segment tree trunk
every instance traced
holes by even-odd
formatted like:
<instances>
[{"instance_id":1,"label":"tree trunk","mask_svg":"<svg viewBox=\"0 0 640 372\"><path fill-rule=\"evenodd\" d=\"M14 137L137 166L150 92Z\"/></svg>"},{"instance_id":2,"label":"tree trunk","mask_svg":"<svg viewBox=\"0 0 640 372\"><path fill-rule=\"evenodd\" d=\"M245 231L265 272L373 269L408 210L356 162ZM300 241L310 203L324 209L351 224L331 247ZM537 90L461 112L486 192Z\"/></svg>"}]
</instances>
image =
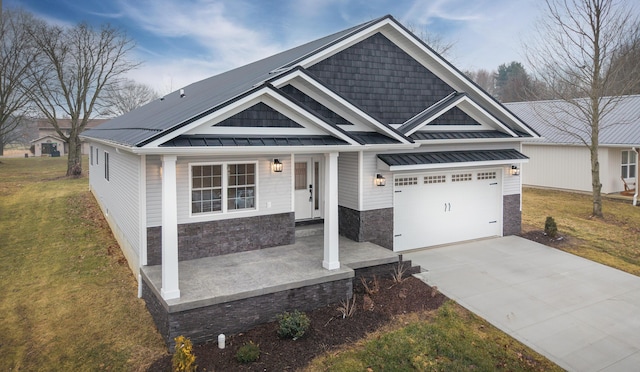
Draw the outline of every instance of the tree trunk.
<instances>
[{"instance_id":1,"label":"tree trunk","mask_svg":"<svg viewBox=\"0 0 640 372\"><path fill-rule=\"evenodd\" d=\"M82 157L81 144L80 140L77 135L71 134L68 141L68 150L69 152L68 157L67 176L80 176L82 173Z\"/></svg>"},{"instance_id":2,"label":"tree trunk","mask_svg":"<svg viewBox=\"0 0 640 372\"><path fill-rule=\"evenodd\" d=\"M3 156L4 154L4 148L5 144L4 143L4 139L2 135L0 133L0 156Z\"/></svg>"},{"instance_id":3,"label":"tree trunk","mask_svg":"<svg viewBox=\"0 0 640 372\"><path fill-rule=\"evenodd\" d=\"M596 131L593 136L591 146L589 147L590 151L591 163L592 187L592 191L593 207L592 216L594 217L603 218L602 204L602 200L601 191L602 185L600 181L599 165L598 144L598 132Z\"/></svg>"}]
</instances>

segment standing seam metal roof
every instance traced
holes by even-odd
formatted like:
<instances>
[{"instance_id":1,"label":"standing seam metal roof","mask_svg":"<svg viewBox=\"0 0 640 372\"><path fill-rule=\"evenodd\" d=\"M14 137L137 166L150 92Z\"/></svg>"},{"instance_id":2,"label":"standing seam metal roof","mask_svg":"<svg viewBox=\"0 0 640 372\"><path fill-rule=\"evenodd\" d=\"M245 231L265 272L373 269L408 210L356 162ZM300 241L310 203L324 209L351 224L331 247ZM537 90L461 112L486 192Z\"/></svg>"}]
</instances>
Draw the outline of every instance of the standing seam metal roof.
<instances>
[{"instance_id":1,"label":"standing seam metal roof","mask_svg":"<svg viewBox=\"0 0 640 372\"><path fill-rule=\"evenodd\" d=\"M459 151L428 152L414 153L386 154L381 154L377 157L389 166L402 166L455 163L493 161L515 161L528 159L528 157L513 149L500 149L498 150L481 150Z\"/></svg>"}]
</instances>

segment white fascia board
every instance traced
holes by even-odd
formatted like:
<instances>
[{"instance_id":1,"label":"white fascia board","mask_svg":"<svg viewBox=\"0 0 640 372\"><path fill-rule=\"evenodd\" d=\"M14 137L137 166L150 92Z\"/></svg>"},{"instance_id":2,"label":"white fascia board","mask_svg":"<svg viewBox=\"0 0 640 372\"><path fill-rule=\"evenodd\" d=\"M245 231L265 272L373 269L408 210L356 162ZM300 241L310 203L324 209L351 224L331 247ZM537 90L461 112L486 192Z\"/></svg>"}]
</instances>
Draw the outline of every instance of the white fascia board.
<instances>
[{"instance_id":1,"label":"white fascia board","mask_svg":"<svg viewBox=\"0 0 640 372\"><path fill-rule=\"evenodd\" d=\"M446 163L428 164L407 165L395 166L389 166L381 160L377 158L378 169L392 172L397 171L415 171L436 169L480 167L489 166L497 166L524 163L528 163L528 159L497 160L493 161L473 162Z\"/></svg>"},{"instance_id":2,"label":"white fascia board","mask_svg":"<svg viewBox=\"0 0 640 372\"><path fill-rule=\"evenodd\" d=\"M261 102L261 97L266 96L277 101L324 130L329 133L343 140L352 145L358 145L358 143L345 134L331 126L307 111L285 99L281 95L277 94L270 88L264 87L212 113L178 129L149 143L144 146L146 148L156 148L168 141L181 135L189 132L201 125L211 121L213 117L220 116L240 106Z\"/></svg>"},{"instance_id":3,"label":"white fascia board","mask_svg":"<svg viewBox=\"0 0 640 372\"><path fill-rule=\"evenodd\" d=\"M509 142L511 143L516 142L520 142L526 144L521 138L471 138L469 139L449 139L427 140L415 140L415 142L421 145L436 145L447 144L449 145L455 143L455 144L482 143L496 143ZM528 144L533 144L532 142Z\"/></svg>"},{"instance_id":4,"label":"white fascia board","mask_svg":"<svg viewBox=\"0 0 640 372\"><path fill-rule=\"evenodd\" d=\"M133 152L137 154L158 155L198 156L217 155L261 155L291 153L316 153L356 151L362 146L340 145L333 145L329 146L228 146L194 147L146 147L136 148Z\"/></svg>"},{"instance_id":5,"label":"white fascia board","mask_svg":"<svg viewBox=\"0 0 640 372\"><path fill-rule=\"evenodd\" d=\"M360 109L333 92L304 72L305 71L297 70L293 72L277 79L271 82L273 86L279 88L298 78L311 85L320 91L335 102L362 119L364 122L369 123L391 137L404 143L410 142L403 136L390 129Z\"/></svg>"}]
</instances>

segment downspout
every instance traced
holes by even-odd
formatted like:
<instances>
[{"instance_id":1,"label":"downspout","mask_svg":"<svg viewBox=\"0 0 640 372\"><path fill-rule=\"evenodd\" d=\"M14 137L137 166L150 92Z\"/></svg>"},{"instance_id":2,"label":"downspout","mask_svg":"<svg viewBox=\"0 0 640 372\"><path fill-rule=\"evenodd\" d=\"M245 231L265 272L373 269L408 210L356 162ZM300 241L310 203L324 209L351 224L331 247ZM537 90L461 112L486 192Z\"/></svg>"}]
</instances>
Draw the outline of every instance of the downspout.
<instances>
[{"instance_id":1,"label":"downspout","mask_svg":"<svg viewBox=\"0 0 640 372\"><path fill-rule=\"evenodd\" d=\"M633 206L637 206L637 202L639 193L640 186L638 183L638 174L639 170L638 168L638 164L640 161L640 152L638 148L634 147L632 148L636 153L636 166L635 189L635 193L633 199Z\"/></svg>"}]
</instances>

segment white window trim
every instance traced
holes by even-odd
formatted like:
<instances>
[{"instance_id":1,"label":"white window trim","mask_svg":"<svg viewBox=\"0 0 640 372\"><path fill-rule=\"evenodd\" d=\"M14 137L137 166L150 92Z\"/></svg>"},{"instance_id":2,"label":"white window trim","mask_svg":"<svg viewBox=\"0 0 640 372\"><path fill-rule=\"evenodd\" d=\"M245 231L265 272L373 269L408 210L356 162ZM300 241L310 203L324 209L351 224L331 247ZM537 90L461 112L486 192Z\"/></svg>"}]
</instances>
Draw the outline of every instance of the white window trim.
<instances>
[{"instance_id":1,"label":"white window trim","mask_svg":"<svg viewBox=\"0 0 640 372\"><path fill-rule=\"evenodd\" d=\"M189 200L188 209L190 218L199 218L209 216L213 216L233 214L252 213L259 211L259 202L258 198L259 182L259 162L255 160L253 161L239 161L217 162L202 162L188 163L189 173ZM192 171L194 166L209 166L211 165L220 165L221 169L222 179L221 183L222 187L221 191L222 195L221 206L221 211L216 211L197 213L193 213L192 208L193 173ZM227 197L228 189L228 165L236 165L239 164L253 164L255 172L254 186L255 188L255 195L254 208L248 208L232 210L228 210L228 201Z\"/></svg>"},{"instance_id":2,"label":"white window trim","mask_svg":"<svg viewBox=\"0 0 640 372\"><path fill-rule=\"evenodd\" d=\"M110 182L110 162L109 157L110 159L109 152L105 151L104 152L104 162L103 160L104 166L104 177L107 182Z\"/></svg>"},{"instance_id":3,"label":"white window trim","mask_svg":"<svg viewBox=\"0 0 640 372\"><path fill-rule=\"evenodd\" d=\"M627 170L625 179L634 178L637 176L638 170L638 164L637 154L635 151L629 150L624 150L621 152L621 166L620 170L621 170L623 169L621 168L626 166L626 170ZM635 173L633 176L629 176L629 170L630 166L634 166ZM622 161L624 158L623 154L626 152L627 154L627 161L628 162L624 163Z\"/></svg>"}]
</instances>

